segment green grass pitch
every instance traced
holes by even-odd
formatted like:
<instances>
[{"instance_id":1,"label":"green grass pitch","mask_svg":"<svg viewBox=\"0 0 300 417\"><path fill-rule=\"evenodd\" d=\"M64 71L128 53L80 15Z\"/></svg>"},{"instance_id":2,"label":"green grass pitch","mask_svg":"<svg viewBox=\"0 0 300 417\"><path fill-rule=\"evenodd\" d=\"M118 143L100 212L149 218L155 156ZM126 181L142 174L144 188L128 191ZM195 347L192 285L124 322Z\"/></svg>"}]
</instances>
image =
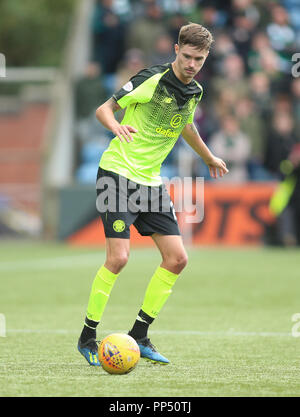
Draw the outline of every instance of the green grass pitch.
<instances>
[{"instance_id":1,"label":"green grass pitch","mask_svg":"<svg viewBox=\"0 0 300 417\"><path fill-rule=\"evenodd\" d=\"M300 312L300 283L299 250L266 249L188 248L189 263L174 287L173 293L151 328L150 335L152 341L171 362L168 366L153 365L141 359L133 373L124 376L110 375L100 368L90 367L76 349L77 341L83 323L90 287L95 274L104 259L104 249L71 248L62 244L11 242L1 242L0 247L0 311L6 318L6 337L0 337L0 396L64 396L143 397L259 396L300 396L300 338L292 337L293 315ZM153 249L132 249L129 263L122 272L113 290L98 331L98 339L114 331L128 331L135 319L145 290L151 275L160 261L160 254Z\"/></svg>"}]
</instances>

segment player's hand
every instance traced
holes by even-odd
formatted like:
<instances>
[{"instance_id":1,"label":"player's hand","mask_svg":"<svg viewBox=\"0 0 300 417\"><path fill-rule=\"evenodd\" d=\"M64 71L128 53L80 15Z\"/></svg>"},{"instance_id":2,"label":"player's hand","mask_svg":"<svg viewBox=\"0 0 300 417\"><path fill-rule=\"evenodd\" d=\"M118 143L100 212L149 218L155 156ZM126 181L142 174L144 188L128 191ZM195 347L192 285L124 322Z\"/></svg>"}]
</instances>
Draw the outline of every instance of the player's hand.
<instances>
[{"instance_id":1,"label":"player's hand","mask_svg":"<svg viewBox=\"0 0 300 417\"><path fill-rule=\"evenodd\" d=\"M132 135L130 134L132 133L136 133L137 131L138 130L129 125L125 125L117 124L111 130L115 136L116 136L121 140L119 141L124 142L124 140L129 143L130 142L131 142L134 140Z\"/></svg>"},{"instance_id":2,"label":"player's hand","mask_svg":"<svg viewBox=\"0 0 300 417\"><path fill-rule=\"evenodd\" d=\"M219 177L222 177L230 171L227 169L226 164L222 159L216 157L212 157L212 158L207 164L210 174L211 177L217 179L219 174Z\"/></svg>"}]
</instances>

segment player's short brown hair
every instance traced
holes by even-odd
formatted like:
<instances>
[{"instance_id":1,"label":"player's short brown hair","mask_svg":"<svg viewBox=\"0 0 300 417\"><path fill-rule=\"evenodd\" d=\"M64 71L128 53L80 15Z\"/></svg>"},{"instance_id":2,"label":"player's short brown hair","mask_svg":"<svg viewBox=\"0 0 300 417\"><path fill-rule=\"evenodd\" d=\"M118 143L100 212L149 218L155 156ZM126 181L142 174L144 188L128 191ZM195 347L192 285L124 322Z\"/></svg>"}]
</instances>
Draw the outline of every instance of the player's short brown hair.
<instances>
[{"instance_id":1,"label":"player's short brown hair","mask_svg":"<svg viewBox=\"0 0 300 417\"><path fill-rule=\"evenodd\" d=\"M179 33L178 40L178 45L181 46L187 44L191 45L195 47L200 50L209 50L213 41L214 41L212 34L203 26L199 24L193 23L189 23L189 24L182 26Z\"/></svg>"}]
</instances>

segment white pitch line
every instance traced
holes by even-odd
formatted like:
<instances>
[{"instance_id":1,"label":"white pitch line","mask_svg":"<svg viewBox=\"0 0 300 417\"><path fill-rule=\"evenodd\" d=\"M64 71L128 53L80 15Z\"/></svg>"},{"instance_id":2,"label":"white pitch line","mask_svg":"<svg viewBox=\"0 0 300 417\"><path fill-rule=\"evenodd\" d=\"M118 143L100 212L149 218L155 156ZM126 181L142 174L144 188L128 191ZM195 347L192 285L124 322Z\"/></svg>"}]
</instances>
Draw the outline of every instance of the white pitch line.
<instances>
[{"instance_id":1,"label":"white pitch line","mask_svg":"<svg viewBox=\"0 0 300 417\"><path fill-rule=\"evenodd\" d=\"M99 252L95 253L80 253L76 255L66 255L62 256L50 257L38 259L30 259L6 261L0 261L0 272L10 272L22 270L38 270L51 269L55 270L62 269L67 269L77 267L95 266L100 265L104 262L105 258L105 253L103 250L99 250ZM143 256L148 257L147 252L143 251L138 252L139 259Z\"/></svg>"},{"instance_id":2,"label":"white pitch line","mask_svg":"<svg viewBox=\"0 0 300 417\"><path fill-rule=\"evenodd\" d=\"M5 272L21 270L28 270L61 269L65 269L77 267L85 267L92 264L93 265L101 264L104 259L104 253L100 252L98 253L94 253L62 256L50 258L38 259L34 259L18 261L19 260L0 262L0 272Z\"/></svg>"},{"instance_id":3,"label":"white pitch line","mask_svg":"<svg viewBox=\"0 0 300 417\"><path fill-rule=\"evenodd\" d=\"M292 332L246 332L230 330L226 331L208 331L186 330L153 330L149 332L152 334L171 335L188 335L211 336L235 336L258 337L292 337ZM78 334L79 330L57 329L7 329L7 333L11 333L48 334ZM105 329L100 332L106 334L115 333L127 333L127 330L109 330Z\"/></svg>"}]
</instances>

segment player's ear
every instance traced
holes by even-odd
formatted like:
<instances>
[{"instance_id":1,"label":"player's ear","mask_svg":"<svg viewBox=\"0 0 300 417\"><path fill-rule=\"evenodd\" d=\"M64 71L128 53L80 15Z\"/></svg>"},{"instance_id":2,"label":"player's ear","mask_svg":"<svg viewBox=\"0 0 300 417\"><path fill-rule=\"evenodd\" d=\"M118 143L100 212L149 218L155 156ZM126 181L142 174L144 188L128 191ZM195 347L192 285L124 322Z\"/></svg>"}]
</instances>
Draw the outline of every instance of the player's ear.
<instances>
[{"instance_id":1,"label":"player's ear","mask_svg":"<svg viewBox=\"0 0 300 417\"><path fill-rule=\"evenodd\" d=\"M179 50L179 45L177 44L175 44L174 47L176 55L178 54Z\"/></svg>"},{"instance_id":2,"label":"player's ear","mask_svg":"<svg viewBox=\"0 0 300 417\"><path fill-rule=\"evenodd\" d=\"M208 50L204 50L203 52L205 56L205 60L207 58L210 52L210 49L206 49Z\"/></svg>"}]
</instances>

